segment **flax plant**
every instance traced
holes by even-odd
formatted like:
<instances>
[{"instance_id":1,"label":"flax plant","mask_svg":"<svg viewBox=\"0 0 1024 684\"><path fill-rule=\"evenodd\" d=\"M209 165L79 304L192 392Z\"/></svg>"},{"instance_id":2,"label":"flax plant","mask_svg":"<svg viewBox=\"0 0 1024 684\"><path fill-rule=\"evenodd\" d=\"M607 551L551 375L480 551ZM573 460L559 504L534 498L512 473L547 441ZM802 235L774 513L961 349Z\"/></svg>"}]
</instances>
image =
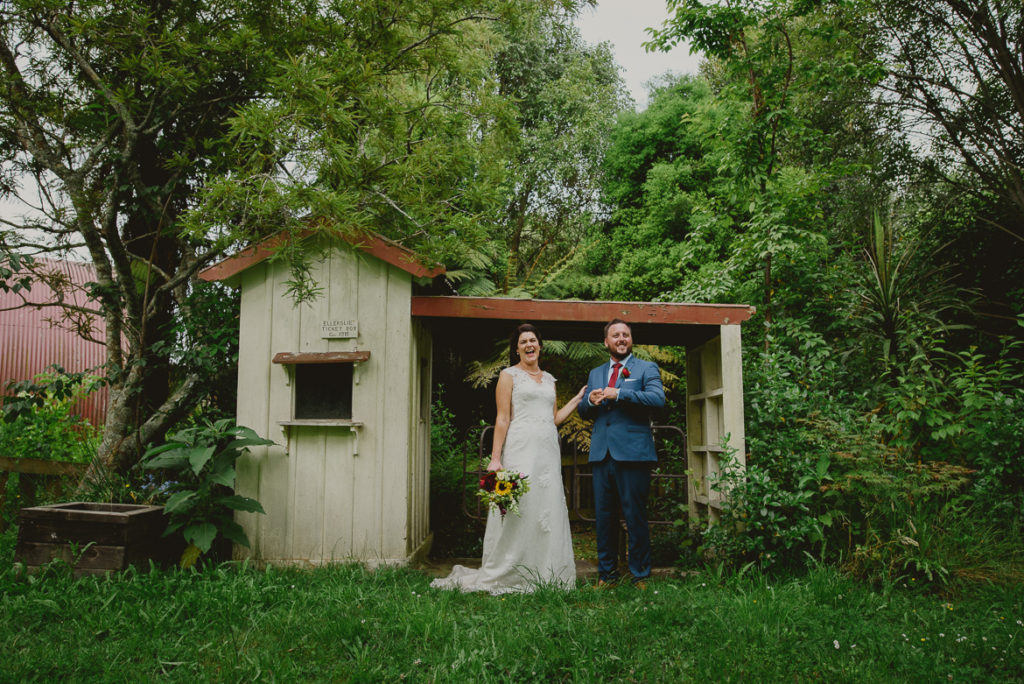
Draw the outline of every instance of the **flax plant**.
<instances>
[{"instance_id":1,"label":"flax plant","mask_svg":"<svg viewBox=\"0 0 1024 684\"><path fill-rule=\"evenodd\" d=\"M950 314L967 307L965 300L970 293L955 287L951 268L940 260L943 245L926 254L922 237L898 235L891 221L885 222L875 209L868 245L864 252L868 272L859 293L863 306L863 314L858 326L864 335L879 342L881 362L886 373L899 365L911 351L919 350L917 339L922 329L946 331L956 328L948 320Z\"/></svg>"}]
</instances>

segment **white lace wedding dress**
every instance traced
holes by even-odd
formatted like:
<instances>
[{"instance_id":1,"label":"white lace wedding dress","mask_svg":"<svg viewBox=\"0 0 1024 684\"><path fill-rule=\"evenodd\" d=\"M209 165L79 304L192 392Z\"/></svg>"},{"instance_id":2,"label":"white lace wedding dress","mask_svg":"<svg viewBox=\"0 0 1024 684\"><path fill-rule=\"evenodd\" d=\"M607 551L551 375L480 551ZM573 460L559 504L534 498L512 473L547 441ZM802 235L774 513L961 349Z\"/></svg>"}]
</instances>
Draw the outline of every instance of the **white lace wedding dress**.
<instances>
[{"instance_id":1,"label":"white lace wedding dress","mask_svg":"<svg viewBox=\"0 0 1024 684\"><path fill-rule=\"evenodd\" d=\"M544 371L539 383L520 368L510 367L501 372L511 374L513 381L511 420L503 448L502 465L506 470L517 470L529 475L530 490L520 499L520 516L510 512L502 519L498 512L489 512L484 540L481 566L478 570L455 564L449 577L433 580L432 587L465 591L485 591L495 594L533 591L538 585L552 585L568 589L575 587L576 574L567 508L562 483L559 443L553 415L556 396L554 377Z\"/></svg>"}]
</instances>

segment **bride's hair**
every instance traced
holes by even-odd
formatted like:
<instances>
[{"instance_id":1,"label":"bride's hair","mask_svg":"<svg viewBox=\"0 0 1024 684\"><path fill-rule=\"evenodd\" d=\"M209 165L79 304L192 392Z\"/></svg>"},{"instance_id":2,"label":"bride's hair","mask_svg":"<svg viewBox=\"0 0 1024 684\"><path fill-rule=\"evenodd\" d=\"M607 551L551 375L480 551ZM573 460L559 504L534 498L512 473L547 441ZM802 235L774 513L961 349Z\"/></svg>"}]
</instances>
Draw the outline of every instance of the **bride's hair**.
<instances>
[{"instance_id":1,"label":"bride's hair","mask_svg":"<svg viewBox=\"0 0 1024 684\"><path fill-rule=\"evenodd\" d=\"M539 347L543 348L543 341L540 331L533 325L529 323L524 323L515 328L510 338L510 343L509 366L517 364L520 359L517 349L519 337L524 333L531 332L536 336Z\"/></svg>"}]
</instances>

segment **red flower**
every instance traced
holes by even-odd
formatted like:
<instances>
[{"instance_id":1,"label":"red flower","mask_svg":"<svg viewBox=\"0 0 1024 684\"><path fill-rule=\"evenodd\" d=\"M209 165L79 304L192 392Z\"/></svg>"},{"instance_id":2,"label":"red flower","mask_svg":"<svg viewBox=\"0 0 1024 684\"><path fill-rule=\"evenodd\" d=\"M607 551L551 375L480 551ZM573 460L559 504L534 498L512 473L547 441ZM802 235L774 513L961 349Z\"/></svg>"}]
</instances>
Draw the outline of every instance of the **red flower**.
<instances>
[{"instance_id":1,"label":"red flower","mask_svg":"<svg viewBox=\"0 0 1024 684\"><path fill-rule=\"evenodd\" d=\"M628 378L630 375L628 368L623 368L621 374L622 378Z\"/></svg>"}]
</instances>

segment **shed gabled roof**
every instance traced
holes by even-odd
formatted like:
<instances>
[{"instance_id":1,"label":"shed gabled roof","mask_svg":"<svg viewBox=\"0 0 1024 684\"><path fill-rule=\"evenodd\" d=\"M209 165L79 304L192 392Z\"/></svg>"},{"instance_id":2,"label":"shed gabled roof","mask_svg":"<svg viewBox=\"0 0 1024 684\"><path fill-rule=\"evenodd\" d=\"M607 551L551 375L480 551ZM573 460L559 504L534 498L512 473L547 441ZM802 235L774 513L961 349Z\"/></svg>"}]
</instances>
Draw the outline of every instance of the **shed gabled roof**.
<instances>
[{"instance_id":1,"label":"shed gabled roof","mask_svg":"<svg viewBox=\"0 0 1024 684\"><path fill-rule=\"evenodd\" d=\"M445 272L444 266L438 265L424 265L420 256L405 247L374 233L360 232L352 234L343 234L342 238L354 247L417 277L425 277L432 278ZM303 239L313 234L313 230L303 230L294 238L282 233L271 237L241 251L237 254L207 268L199 273L200 279L208 281L224 281L261 262L272 256L290 239Z\"/></svg>"}]
</instances>

